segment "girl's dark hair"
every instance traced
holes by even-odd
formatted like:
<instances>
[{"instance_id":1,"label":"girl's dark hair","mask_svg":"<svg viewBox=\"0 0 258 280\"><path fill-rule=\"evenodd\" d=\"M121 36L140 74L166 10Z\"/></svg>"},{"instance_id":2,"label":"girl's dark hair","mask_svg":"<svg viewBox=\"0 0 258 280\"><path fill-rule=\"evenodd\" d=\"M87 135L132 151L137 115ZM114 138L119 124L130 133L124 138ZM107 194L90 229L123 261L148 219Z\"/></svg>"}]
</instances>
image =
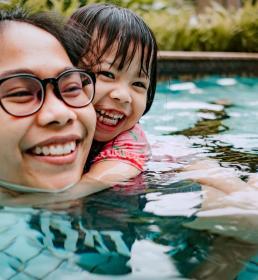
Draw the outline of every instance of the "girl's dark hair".
<instances>
[{"instance_id":1,"label":"girl's dark hair","mask_svg":"<svg viewBox=\"0 0 258 280\"><path fill-rule=\"evenodd\" d=\"M14 8L9 10L0 10L0 32L5 29L10 21L21 22L27 23L44 30L54 36L60 43L66 51L71 61L74 65L78 65L80 60L82 51L84 50L86 41L84 37L72 27L65 26L64 22L60 16L56 14L52 13L30 13L23 8L19 7Z\"/></svg>"},{"instance_id":2,"label":"girl's dark hair","mask_svg":"<svg viewBox=\"0 0 258 280\"><path fill-rule=\"evenodd\" d=\"M114 64L117 60L119 63L118 69L122 69L125 65L130 64L134 57L137 50L141 50L141 57L140 72L142 71L150 77L150 85L148 89L146 106L144 114L148 112L152 104L154 98L156 87L157 48L156 40L152 32L142 19L130 10L110 4L95 4L85 6L77 10L71 17L67 25L79 27L83 30L85 34L89 35L92 39L90 44L86 44L82 57L88 54L91 55L95 55L93 50L97 50L97 57L93 59L96 65L105 54L105 53L109 52L113 46L114 42L119 45L113 62ZM105 38L105 42L103 46L103 38Z\"/></svg>"}]
</instances>

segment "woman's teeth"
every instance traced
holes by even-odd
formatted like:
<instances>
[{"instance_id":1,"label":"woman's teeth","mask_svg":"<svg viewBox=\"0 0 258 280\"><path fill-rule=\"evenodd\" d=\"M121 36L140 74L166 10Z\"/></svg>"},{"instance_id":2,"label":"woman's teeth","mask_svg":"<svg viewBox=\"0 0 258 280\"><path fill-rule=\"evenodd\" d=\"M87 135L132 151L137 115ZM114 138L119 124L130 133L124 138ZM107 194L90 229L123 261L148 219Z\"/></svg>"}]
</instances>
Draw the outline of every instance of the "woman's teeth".
<instances>
[{"instance_id":1,"label":"woman's teeth","mask_svg":"<svg viewBox=\"0 0 258 280\"><path fill-rule=\"evenodd\" d=\"M104 124L109 125L116 126L120 119L121 120L124 116L124 114L120 113L113 113L103 110L98 110L97 113L97 117L98 121Z\"/></svg>"},{"instance_id":2,"label":"woman's teeth","mask_svg":"<svg viewBox=\"0 0 258 280\"><path fill-rule=\"evenodd\" d=\"M35 155L40 155L49 156L47 155L54 156L65 155L69 154L75 150L76 146L76 142L74 141L73 141L66 144L51 145L45 146L37 146L33 148L32 153L37 154Z\"/></svg>"}]
</instances>

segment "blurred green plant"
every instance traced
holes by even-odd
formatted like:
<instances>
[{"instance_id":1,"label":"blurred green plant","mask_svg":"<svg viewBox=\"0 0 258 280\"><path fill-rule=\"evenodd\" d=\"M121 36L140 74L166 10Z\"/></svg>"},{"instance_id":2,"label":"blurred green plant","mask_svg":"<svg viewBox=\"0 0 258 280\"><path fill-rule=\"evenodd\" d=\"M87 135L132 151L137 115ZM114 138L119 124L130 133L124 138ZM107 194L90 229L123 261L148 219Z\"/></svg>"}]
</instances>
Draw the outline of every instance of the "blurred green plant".
<instances>
[{"instance_id":1,"label":"blurred green plant","mask_svg":"<svg viewBox=\"0 0 258 280\"><path fill-rule=\"evenodd\" d=\"M233 51L258 52L258 4L252 4L247 0L243 7L237 10L228 10L215 2L201 14L197 14L194 6L189 6L178 9L164 9L157 11L150 11L142 16L155 33L158 43L160 49L165 50L203 51Z\"/></svg>"},{"instance_id":2,"label":"blurred green plant","mask_svg":"<svg viewBox=\"0 0 258 280\"><path fill-rule=\"evenodd\" d=\"M81 6L81 5L80 1L76 0L9 0L11 1L6 1L3 3L0 2L0 9L7 9L16 6L23 6L30 10L34 12L45 11L55 11L60 13L66 16L70 16L73 12L74 11Z\"/></svg>"},{"instance_id":3,"label":"blurred green plant","mask_svg":"<svg viewBox=\"0 0 258 280\"><path fill-rule=\"evenodd\" d=\"M206 51L235 51L258 52L258 3L253 4L249 1L244 1L243 7L237 10L229 10L214 2L211 7L207 8L202 14L197 14L192 1L174 0L111 0L107 1L99 0L16 0L0 1L0 9L20 5L25 6L29 9L35 11L56 11L66 16L70 16L76 9L84 5L94 3L111 3L132 9L144 19L154 32L158 41L159 49L164 50Z\"/></svg>"},{"instance_id":4,"label":"blurred green plant","mask_svg":"<svg viewBox=\"0 0 258 280\"><path fill-rule=\"evenodd\" d=\"M252 5L248 2L243 9L237 11L235 18L235 31L232 38L230 48L234 49L236 51L240 51L243 49L248 52L258 52L258 2L254 5Z\"/></svg>"}]
</instances>

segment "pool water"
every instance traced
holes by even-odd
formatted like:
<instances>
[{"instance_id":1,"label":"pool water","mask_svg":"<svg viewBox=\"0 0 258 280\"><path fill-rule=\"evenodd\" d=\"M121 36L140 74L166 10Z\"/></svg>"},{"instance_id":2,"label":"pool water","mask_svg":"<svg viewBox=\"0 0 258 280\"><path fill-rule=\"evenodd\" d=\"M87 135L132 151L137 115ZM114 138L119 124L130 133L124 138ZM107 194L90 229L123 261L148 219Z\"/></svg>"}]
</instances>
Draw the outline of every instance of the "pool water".
<instances>
[{"instance_id":1,"label":"pool water","mask_svg":"<svg viewBox=\"0 0 258 280\"><path fill-rule=\"evenodd\" d=\"M180 82L176 80L172 80L158 85L158 93L150 113L143 118L142 123L146 131L153 135L184 135L188 137L193 146L205 148L210 154L224 162L229 162L236 165L242 170L246 169L252 172L257 172L258 156L258 131L256 127L258 119L258 100L257 96L258 88L258 79L245 77L227 78L213 76L189 82Z\"/></svg>"},{"instance_id":2,"label":"pool water","mask_svg":"<svg viewBox=\"0 0 258 280\"><path fill-rule=\"evenodd\" d=\"M152 109L141 121L153 148L153 159L148 163L146 172L127 183L79 200L73 207L50 205L44 208L4 207L0 210L0 279L146 279L246 279L258 279L258 218L258 197L246 197L246 207L231 204L235 207L228 208L218 205L207 212L200 212L203 205L203 193L200 185L188 179L182 179L177 170L193 159L203 160L207 156L217 160L226 168L233 167L244 180L251 172L257 172L258 133L255 125L258 120L258 98L258 79L250 78L226 78L212 76L189 82L171 81L160 83Z\"/></svg>"}]
</instances>

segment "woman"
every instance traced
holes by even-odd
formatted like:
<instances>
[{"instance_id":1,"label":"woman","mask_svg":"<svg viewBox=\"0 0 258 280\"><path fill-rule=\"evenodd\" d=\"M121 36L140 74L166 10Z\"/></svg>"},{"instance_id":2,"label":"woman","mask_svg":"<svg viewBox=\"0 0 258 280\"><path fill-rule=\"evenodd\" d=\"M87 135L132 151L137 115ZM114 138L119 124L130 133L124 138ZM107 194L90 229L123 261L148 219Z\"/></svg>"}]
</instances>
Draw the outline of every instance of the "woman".
<instances>
[{"instance_id":1,"label":"woman","mask_svg":"<svg viewBox=\"0 0 258 280\"><path fill-rule=\"evenodd\" d=\"M79 48L79 42L71 30L63 30L60 24L45 15L29 15L20 9L9 11L0 11L0 114L1 124L0 129L1 141L0 159L1 163L0 176L3 185L15 190L60 191L76 183L81 177L95 131L96 115L91 102L94 95L94 76L85 71L76 69L73 65L78 65L77 52ZM18 185L28 186L24 187Z\"/></svg>"}]
</instances>

